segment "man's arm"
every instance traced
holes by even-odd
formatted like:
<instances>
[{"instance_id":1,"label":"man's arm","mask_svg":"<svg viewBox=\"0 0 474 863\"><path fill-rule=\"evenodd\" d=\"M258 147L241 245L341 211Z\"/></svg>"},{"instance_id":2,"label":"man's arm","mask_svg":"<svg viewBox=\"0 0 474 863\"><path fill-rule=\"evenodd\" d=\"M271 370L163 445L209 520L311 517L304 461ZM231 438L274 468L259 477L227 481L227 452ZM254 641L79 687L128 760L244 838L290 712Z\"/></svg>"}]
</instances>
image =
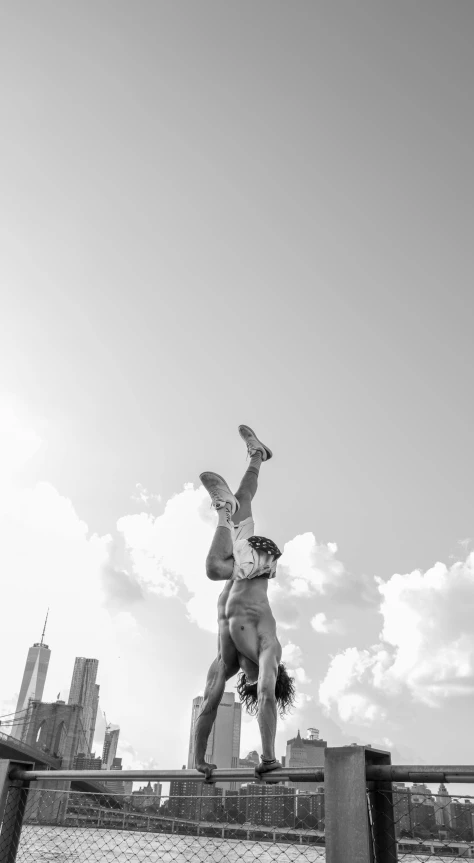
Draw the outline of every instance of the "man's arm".
<instances>
[{"instance_id":1,"label":"man's arm","mask_svg":"<svg viewBox=\"0 0 474 863\"><path fill-rule=\"evenodd\" d=\"M212 771L218 765L205 763L205 754L209 737L225 687L226 679L225 667L222 659L219 655L211 665L208 672L203 703L195 725L195 737L194 748L196 769L205 774L208 779Z\"/></svg>"}]
</instances>

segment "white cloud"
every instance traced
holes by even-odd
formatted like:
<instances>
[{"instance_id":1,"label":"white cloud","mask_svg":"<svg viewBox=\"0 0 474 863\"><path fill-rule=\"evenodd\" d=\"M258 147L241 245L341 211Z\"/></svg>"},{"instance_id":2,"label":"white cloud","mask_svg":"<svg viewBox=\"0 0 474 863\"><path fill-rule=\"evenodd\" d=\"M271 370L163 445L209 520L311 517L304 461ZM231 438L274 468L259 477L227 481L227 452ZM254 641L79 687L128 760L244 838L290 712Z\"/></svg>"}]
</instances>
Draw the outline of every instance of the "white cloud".
<instances>
[{"instance_id":1,"label":"white cloud","mask_svg":"<svg viewBox=\"0 0 474 863\"><path fill-rule=\"evenodd\" d=\"M288 667L289 672L293 672L297 683L302 684L306 684L311 682L310 678L308 677L302 664L303 656L301 648L292 642L288 642L282 649L282 662Z\"/></svg>"},{"instance_id":2,"label":"white cloud","mask_svg":"<svg viewBox=\"0 0 474 863\"><path fill-rule=\"evenodd\" d=\"M381 600L380 611L384 620L379 642L366 650L350 647L333 657L319 691L321 701L327 710L335 709L344 721L357 718L363 721L370 721L385 714L389 699L402 693L416 701L435 707L439 706L445 698L473 695L474 691L474 630L472 623L474 612L474 552L464 561L449 567L439 562L425 573L417 571L403 575L395 574L386 582L376 579Z\"/></svg>"},{"instance_id":3,"label":"white cloud","mask_svg":"<svg viewBox=\"0 0 474 863\"><path fill-rule=\"evenodd\" d=\"M45 640L52 652L44 696L44 700L54 700L59 690L67 699L75 655L82 655L100 658L98 683L101 683L101 668L107 667L112 679L114 663L120 652L121 641L129 644L139 638L135 621L130 613L121 609L112 617L106 607L108 593L104 589L102 573L108 562L111 537L90 534L87 526L78 516L71 501L62 495L49 482L40 482L28 488L16 481L14 468L27 468L27 460L37 452L41 442L35 432L25 428L9 409L2 408L0 412L5 422L2 432L2 466L6 467L0 485L0 534L2 538L2 604L11 612L4 616L0 633L0 650L3 656L11 654L11 660L2 668L2 694L8 706L15 705L29 645L34 641L39 641L47 609L50 608Z\"/></svg>"},{"instance_id":4,"label":"white cloud","mask_svg":"<svg viewBox=\"0 0 474 863\"><path fill-rule=\"evenodd\" d=\"M376 660L367 650L359 650L354 647L350 647L334 656L331 661L326 675L319 688L319 697L321 704L329 710L334 705L336 706L340 719L346 722L357 720L365 723L383 715L383 712L373 700L361 690L366 686L372 672L373 666Z\"/></svg>"},{"instance_id":5,"label":"white cloud","mask_svg":"<svg viewBox=\"0 0 474 863\"><path fill-rule=\"evenodd\" d=\"M287 582L290 593L300 597L306 597L317 593L324 594L326 585L343 574L344 570L343 564L335 558L337 547L336 543L320 544L316 541L313 533L309 532L298 536L285 544L282 556L279 562L279 577Z\"/></svg>"},{"instance_id":6,"label":"white cloud","mask_svg":"<svg viewBox=\"0 0 474 863\"><path fill-rule=\"evenodd\" d=\"M311 620L311 625L316 632L321 633L326 633L329 631L328 626L328 622L325 613L321 612L316 614Z\"/></svg>"},{"instance_id":7,"label":"white cloud","mask_svg":"<svg viewBox=\"0 0 474 863\"><path fill-rule=\"evenodd\" d=\"M122 758L122 770L132 770L159 769L159 766L155 759L141 760L134 746L127 740L119 737L117 748L117 757Z\"/></svg>"},{"instance_id":8,"label":"white cloud","mask_svg":"<svg viewBox=\"0 0 474 863\"><path fill-rule=\"evenodd\" d=\"M295 674L296 682L300 684L307 684L311 683L311 679L308 677L306 672L304 668L300 666L295 669Z\"/></svg>"},{"instance_id":9,"label":"white cloud","mask_svg":"<svg viewBox=\"0 0 474 863\"><path fill-rule=\"evenodd\" d=\"M311 620L311 625L315 632L322 634L330 634L328 633L341 634L343 631L343 626L341 621L337 619L328 620L324 612L318 612Z\"/></svg>"},{"instance_id":10,"label":"white cloud","mask_svg":"<svg viewBox=\"0 0 474 863\"><path fill-rule=\"evenodd\" d=\"M140 483L136 483L135 488L135 492L132 494L131 499L134 503L140 504L144 504L148 506L152 503L160 503L162 499L160 495L151 492L147 489Z\"/></svg>"},{"instance_id":11,"label":"white cloud","mask_svg":"<svg viewBox=\"0 0 474 863\"><path fill-rule=\"evenodd\" d=\"M217 522L215 512L211 510L208 494L202 486L195 489L191 482L167 502L163 513L155 518L148 512L124 516L118 520L117 527L124 539L135 575L153 591L167 597L178 596L185 601L190 620L196 622L202 629L217 632L217 598L222 586L208 580L205 573L205 562ZM343 564L336 559L337 547L336 543L318 544L312 533L305 533L286 543L278 568L277 583L270 586L270 597L280 629L287 630L298 627L301 600L322 593L333 594L337 590L342 591L348 600L352 601L355 581L345 570ZM342 629L339 622L334 621L327 625L333 633ZM189 593L186 597L183 588Z\"/></svg>"},{"instance_id":12,"label":"white cloud","mask_svg":"<svg viewBox=\"0 0 474 863\"><path fill-rule=\"evenodd\" d=\"M289 641L282 649L282 661L291 669L295 669L302 661L302 656L303 656L301 648L297 645Z\"/></svg>"},{"instance_id":13,"label":"white cloud","mask_svg":"<svg viewBox=\"0 0 474 863\"><path fill-rule=\"evenodd\" d=\"M153 591L164 596L182 595L182 588L187 589L186 604L189 617L202 628L213 632L217 632L217 598L223 586L208 580L205 570L205 562L217 523L216 514L210 507L208 494L202 486L195 489L192 483L187 483L182 491L167 501L163 514L155 517L147 513L125 516L118 520L117 527L124 537L135 574Z\"/></svg>"},{"instance_id":14,"label":"white cloud","mask_svg":"<svg viewBox=\"0 0 474 863\"><path fill-rule=\"evenodd\" d=\"M403 682L417 699L436 706L441 698L459 694L474 694L474 628L472 624L474 613L474 552L463 562L456 563L449 568L444 563L437 563L424 574L418 571L403 575L395 575L386 583L376 579L382 598L381 610L384 620L381 639L390 646L393 660L386 674L387 685Z\"/></svg>"},{"instance_id":15,"label":"white cloud","mask_svg":"<svg viewBox=\"0 0 474 863\"><path fill-rule=\"evenodd\" d=\"M319 543L311 531L297 536L285 544L276 575L288 599L304 599L324 595L342 604L373 604L378 597L374 580L365 575L355 575L347 571L344 565L336 556L339 548L335 542Z\"/></svg>"}]
</instances>

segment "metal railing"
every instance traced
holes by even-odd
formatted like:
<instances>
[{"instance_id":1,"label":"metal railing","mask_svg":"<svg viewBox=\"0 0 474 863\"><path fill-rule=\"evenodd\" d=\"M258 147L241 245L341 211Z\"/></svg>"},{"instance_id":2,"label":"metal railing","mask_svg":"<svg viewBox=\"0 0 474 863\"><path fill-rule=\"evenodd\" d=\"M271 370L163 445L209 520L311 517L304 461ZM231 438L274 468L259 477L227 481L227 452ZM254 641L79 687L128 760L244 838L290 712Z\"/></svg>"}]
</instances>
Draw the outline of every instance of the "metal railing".
<instances>
[{"instance_id":1,"label":"metal railing","mask_svg":"<svg viewBox=\"0 0 474 863\"><path fill-rule=\"evenodd\" d=\"M283 768L260 777L253 769L216 769L208 783L196 770L99 771L95 770L34 770L34 763L0 761L0 863L37 863L55 858L96 863L110 861L191 861L208 859L252 862L257 859L307 862L324 858L330 863L392 863L433 858L474 857L474 798L463 797L463 802L445 792L442 802L427 789L405 787L402 783L474 783L474 766L390 765L390 754L368 747L353 746L326 749L324 767ZM170 782L168 794L152 794L150 784L142 793L116 794L116 782Z\"/></svg>"},{"instance_id":2,"label":"metal railing","mask_svg":"<svg viewBox=\"0 0 474 863\"><path fill-rule=\"evenodd\" d=\"M474 783L474 766L453 765L449 766L409 765L400 766L392 765L378 765L368 763L365 772L367 781L399 782L404 781L417 782L458 783ZM212 772L211 782L253 781L258 778L260 781L273 783L283 781L324 782L324 768L301 767L301 768L282 768L267 774L257 774L253 768L218 768ZM103 781L117 781L117 770L111 770L25 770L20 767L12 767L11 778L23 781L30 781L38 779L92 779ZM195 770L120 770L120 779L138 781L160 781L187 780L202 782L204 777ZM365 747L350 747L351 750L365 749Z\"/></svg>"},{"instance_id":3,"label":"metal railing","mask_svg":"<svg viewBox=\"0 0 474 863\"><path fill-rule=\"evenodd\" d=\"M213 771L210 784L218 782L232 782L259 781L272 783L284 781L324 782L324 768L309 768L282 768L266 774L257 774L255 769L249 768L218 768ZM12 779L21 781L44 780L49 781L53 780L93 779L101 782L112 781L117 782L117 770L46 770L26 770L19 767L12 767L10 774ZM193 769L183 770L121 770L119 776L121 781L163 781L183 780L197 782L203 782L203 774Z\"/></svg>"}]
</instances>

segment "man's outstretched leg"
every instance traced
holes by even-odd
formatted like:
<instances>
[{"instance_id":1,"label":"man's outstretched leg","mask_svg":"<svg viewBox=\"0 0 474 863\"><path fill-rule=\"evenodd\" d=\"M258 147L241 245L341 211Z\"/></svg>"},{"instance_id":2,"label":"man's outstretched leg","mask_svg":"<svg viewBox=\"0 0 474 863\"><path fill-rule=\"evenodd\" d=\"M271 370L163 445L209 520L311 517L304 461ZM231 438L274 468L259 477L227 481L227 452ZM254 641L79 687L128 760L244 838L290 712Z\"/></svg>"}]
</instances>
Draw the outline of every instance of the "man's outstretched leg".
<instances>
[{"instance_id":1,"label":"man's outstretched leg","mask_svg":"<svg viewBox=\"0 0 474 863\"><path fill-rule=\"evenodd\" d=\"M262 461L268 461L272 456L272 451L259 440L251 428L245 425L239 425L239 433L246 444L250 460L249 466L243 477L239 487L235 495L240 505L238 513L233 518L233 522L235 526L241 522L252 516L251 502L257 490L258 484L258 476Z\"/></svg>"}]
</instances>

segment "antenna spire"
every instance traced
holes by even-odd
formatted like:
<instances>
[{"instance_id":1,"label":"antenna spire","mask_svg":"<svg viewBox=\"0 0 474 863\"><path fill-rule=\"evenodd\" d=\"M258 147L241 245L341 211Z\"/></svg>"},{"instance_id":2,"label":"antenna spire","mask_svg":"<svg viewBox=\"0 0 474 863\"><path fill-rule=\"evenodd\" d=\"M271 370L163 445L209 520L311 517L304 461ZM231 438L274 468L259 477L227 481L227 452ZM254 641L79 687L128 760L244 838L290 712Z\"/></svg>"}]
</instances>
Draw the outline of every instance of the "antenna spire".
<instances>
[{"instance_id":1,"label":"antenna spire","mask_svg":"<svg viewBox=\"0 0 474 863\"><path fill-rule=\"evenodd\" d=\"M45 621L42 635L41 640L40 646L44 645L43 644L44 637L49 613L49 609L48 607Z\"/></svg>"}]
</instances>

